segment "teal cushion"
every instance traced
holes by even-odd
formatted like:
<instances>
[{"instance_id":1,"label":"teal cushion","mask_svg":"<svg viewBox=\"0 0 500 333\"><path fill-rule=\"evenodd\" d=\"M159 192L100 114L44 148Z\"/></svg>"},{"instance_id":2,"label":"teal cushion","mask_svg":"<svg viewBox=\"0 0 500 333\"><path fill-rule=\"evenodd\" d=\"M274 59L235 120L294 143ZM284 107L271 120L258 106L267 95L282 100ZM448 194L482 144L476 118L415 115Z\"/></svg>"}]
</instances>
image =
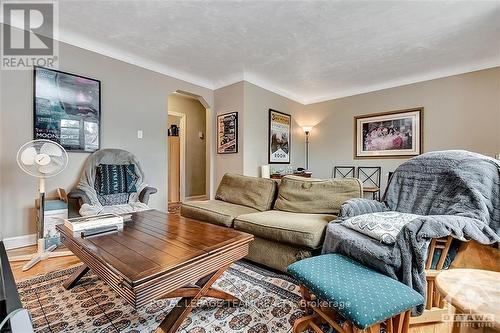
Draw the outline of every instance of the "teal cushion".
<instances>
[{"instance_id":1,"label":"teal cushion","mask_svg":"<svg viewBox=\"0 0 500 333\"><path fill-rule=\"evenodd\" d=\"M364 266L356 261L339 254L325 254L296 262L288 267L287 271L321 300L325 301L346 319L350 321L360 328L364 329L374 324L396 315L423 303L424 299L422 295L400 282Z\"/></svg>"},{"instance_id":2,"label":"teal cushion","mask_svg":"<svg viewBox=\"0 0 500 333\"><path fill-rule=\"evenodd\" d=\"M132 164L125 165L103 164L97 165L96 171L95 188L98 194L102 196L114 194L137 192L136 185L138 178L135 172L135 166Z\"/></svg>"}]
</instances>

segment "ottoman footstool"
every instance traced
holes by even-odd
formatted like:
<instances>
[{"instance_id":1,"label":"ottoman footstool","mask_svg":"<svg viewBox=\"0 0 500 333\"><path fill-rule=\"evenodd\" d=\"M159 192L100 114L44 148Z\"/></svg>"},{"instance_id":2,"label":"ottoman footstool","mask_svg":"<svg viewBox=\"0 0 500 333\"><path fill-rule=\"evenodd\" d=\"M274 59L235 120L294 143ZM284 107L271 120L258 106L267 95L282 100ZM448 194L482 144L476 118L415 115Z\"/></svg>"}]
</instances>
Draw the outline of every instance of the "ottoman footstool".
<instances>
[{"instance_id":1,"label":"ottoman footstool","mask_svg":"<svg viewBox=\"0 0 500 333\"><path fill-rule=\"evenodd\" d=\"M293 332L298 333L310 328L319 333L322 332L318 325L320 322L328 324L341 333L362 332L379 333L381 325L389 333L404 333L408 332L411 308L424 303L423 296L400 282L364 266L356 261L339 254L327 254L305 259L288 266L287 271L300 282L302 297L301 306L310 314L295 321ZM343 323L339 325L340 319L344 319Z\"/></svg>"}]
</instances>

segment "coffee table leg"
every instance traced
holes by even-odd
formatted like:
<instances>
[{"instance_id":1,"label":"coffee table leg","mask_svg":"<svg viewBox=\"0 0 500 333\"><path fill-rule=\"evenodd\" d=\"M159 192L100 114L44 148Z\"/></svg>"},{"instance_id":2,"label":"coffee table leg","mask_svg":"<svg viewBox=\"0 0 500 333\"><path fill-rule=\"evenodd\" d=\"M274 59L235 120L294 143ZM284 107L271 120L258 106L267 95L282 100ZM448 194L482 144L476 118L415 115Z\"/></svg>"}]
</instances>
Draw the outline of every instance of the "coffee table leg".
<instances>
[{"instance_id":1,"label":"coffee table leg","mask_svg":"<svg viewBox=\"0 0 500 333\"><path fill-rule=\"evenodd\" d=\"M69 289L73 288L84 275L90 270L89 267L84 264L73 273L63 284L64 289Z\"/></svg>"},{"instance_id":2,"label":"coffee table leg","mask_svg":"<svg viewBox=\"0 0 500 333\"><path fill-rule=\"evenodd\" d=\"M228 267L228 265L211 274L199 280L195 285L199 287L198 291L193 288L182 288L175 292L166 295L165 298L184 296L179 302L164 319L157 329L155 333L175 333L182 323L193 309L197 302L202 297L215 297L227 300L232 303L238 303L241 301L233 296L227 293L213 289L211 289L212 284L221 276Z\"/></svg>"}]
</instances>

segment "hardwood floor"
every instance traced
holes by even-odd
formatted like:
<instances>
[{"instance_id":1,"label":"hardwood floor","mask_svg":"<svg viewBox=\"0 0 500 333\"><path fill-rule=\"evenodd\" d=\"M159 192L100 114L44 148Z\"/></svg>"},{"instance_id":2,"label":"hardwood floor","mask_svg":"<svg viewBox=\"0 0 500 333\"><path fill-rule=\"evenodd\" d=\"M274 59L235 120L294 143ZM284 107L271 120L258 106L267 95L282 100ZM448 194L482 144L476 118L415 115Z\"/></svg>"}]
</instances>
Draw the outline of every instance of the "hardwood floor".
<instances>
[{"instance_id":1,"label":"hardwood floor","mask_svg":"<svg viewBox=\"0 0 500 333\"><path fill-rule=\"evenodd\" d=\"M72 266L82 262L75 256L66 256L64 257L50 258L39 263L30 269L26 271L22 271L22 267L27 261L11 261L10 263L15 280L18 281L24 280L35 276L45 274L50 272L64 269ZM26 247L7 251L9 257L20 255L25 255L30 254L36 252L36 245ZM66 250L64 247L60 250Z\"/></svg>"}]
</instances>

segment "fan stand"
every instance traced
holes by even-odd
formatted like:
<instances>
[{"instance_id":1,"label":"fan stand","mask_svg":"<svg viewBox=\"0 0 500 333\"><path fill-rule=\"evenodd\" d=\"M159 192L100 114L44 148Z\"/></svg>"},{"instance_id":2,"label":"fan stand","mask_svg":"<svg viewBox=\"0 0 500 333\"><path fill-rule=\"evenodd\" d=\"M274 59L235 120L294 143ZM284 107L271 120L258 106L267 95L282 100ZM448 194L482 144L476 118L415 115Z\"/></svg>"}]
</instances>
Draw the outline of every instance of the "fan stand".
<instances>
[{"instance_id":1,"label":"fan stand","mask_svg":"<svg viewBox=\"0 0 500 333\"><path fill-rule=\"evenodd\" d=\"M52 245L45 249L44 228L44 220L45 198L45 180L42 176L39 179L39 208L38 213L37 234L38 238L37 245L37 252L33 254L29 255L24 255L9 257L9 261L24 261L29 260L22 268L23 272L24 271L28 270L38 263L42 261L50 258L75 255L70 251L63 251L53 252L57 247L57 245Z\"/></svg>"}]
</instances>

